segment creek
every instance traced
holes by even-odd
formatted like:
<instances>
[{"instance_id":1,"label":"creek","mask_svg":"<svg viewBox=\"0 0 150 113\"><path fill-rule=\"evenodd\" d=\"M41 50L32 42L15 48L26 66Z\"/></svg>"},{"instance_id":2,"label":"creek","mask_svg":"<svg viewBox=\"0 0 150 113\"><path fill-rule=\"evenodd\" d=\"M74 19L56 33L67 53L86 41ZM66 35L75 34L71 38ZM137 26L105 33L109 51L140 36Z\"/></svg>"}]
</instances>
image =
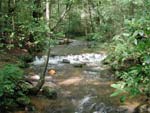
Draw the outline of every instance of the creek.
<instances>
[{"instance_id":1,"label":"creek","mask_svg":"<svg viewBox=\"0 0 150 113\"><path fill-rule=\"evenodd\" d=\"M133 113L134 109L138 104L138 100L130 100L123 104L119 102L119 97L110 97L111 93L115 90L109 86L114 82L114 77L108 66L106 66L101 63L104 58L106 58L107 54L104 51L94 52L86 46L90 45L85 41L78 41L74 40L73 42L67 45L59 45L52 49L48 67L48 69L52 69L56 71L55 75L51 76L47 73L46 77L47 79L45 85L52 87L57 89L58 95L58 99L50 100L41 96L36 97L32 97L32 104L35 105L36 113ZM44 68L44 64L46 56L37 56L33 62L30 68L34 70L36 76L40 75ZM22 112L16 112L19 113L24 113ZM38 77L34 78L39 79Z\"/></svg>"}]
</instances>

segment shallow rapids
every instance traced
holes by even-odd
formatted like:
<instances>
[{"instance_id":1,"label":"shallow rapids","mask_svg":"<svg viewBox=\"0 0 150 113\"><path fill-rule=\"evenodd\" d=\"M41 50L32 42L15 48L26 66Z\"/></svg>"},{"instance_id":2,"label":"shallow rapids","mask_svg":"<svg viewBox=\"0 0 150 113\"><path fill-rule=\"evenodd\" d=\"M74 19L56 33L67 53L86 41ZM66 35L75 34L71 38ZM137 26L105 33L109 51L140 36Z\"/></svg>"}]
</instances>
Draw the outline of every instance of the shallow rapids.
<instances>
[{"instance_id":1,"label":"shallow rapids","mask_svg":"<svg viewBox=\"0 0 150 113\"><path fill-rule=\"evenodd\" d=\"M112 73L109 69L109 67L107 67L102 64L102 60L106 59L106 54L100 50L100 52L98 53L91 52L90 50L87 50L87 42L79 41L74 41L68 45L59 45L52 49L52 53L49 59L49 62L48 69L54 69L56 72L55 76L50 76L47 72L46 77L47 79L45 84L44 85L52 87L55 87L58 91L58 98L55 100L51 100L41 97L32 97L32 102L35 106L37 110L37 113L132 113L135 107L137 106L136 101L134 101L135 103L127 102L129 103L122 104L119 102L119 98L117 97L112 98L110 96L114 90L109 86L114 82L114 78ZM42 57L36 56L34 62L33 60L31 68L34 70L38 81L40 75L44 68L44 64L47 58L44 54Z\"/></svg>"}]
</instances>

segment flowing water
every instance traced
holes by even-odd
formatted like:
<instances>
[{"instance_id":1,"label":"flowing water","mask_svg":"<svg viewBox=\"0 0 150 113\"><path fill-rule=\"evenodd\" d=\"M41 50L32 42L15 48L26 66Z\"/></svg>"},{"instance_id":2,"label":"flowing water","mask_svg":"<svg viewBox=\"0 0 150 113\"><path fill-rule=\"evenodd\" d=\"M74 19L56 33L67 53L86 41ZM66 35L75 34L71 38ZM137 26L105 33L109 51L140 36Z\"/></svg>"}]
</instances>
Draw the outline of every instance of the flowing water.
<instances>
[{"instance_id":1,"label":"flowing water","mask_svg":"<svg viewBox=\"0 0 150 113\"><path fill-rule=\"evenodd\" d=\"M110 86L114 81L112 72L110 71L108 67L102 65L101 61L106 57L106 53L101 51L98 53L94 53L88 49L87 48L87 42L77 41L72 41L74 42L68 45L59 45L56 47L52 49L51 56L49 62L49 64L48 69L52 69L56 70L56 74L53 76L49 76L47 72L47 78L49 77L52 79L47 79L45 85L48 85L57 89L58 91L58 98L55 100L50 100L40 96L36 97L32 97L32 102L35 106L37 110L36 113L132 113L134 109L138 104L138 100L130 101L125 102L127 103L122 104L119 102L119 98L117 97L110 97L110 94L115 90L110 87ZM46 56L41 56L43 57L36 57L34 62L31 64L34 66L30 67L35 70L36 74L38 75L42 72L43 68L43 64L45 61Z\"/></svg>"}]
</instances>

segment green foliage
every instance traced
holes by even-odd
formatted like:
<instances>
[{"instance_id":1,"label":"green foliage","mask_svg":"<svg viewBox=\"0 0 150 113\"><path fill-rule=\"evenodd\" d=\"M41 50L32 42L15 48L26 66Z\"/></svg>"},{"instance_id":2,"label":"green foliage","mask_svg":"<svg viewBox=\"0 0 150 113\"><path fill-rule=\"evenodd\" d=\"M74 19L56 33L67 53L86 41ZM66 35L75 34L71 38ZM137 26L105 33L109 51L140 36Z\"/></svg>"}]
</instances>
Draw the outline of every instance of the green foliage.
<instances>
[{"instance_id":1,"label":"green foliage","mask_svg":"<svg viewBox=\"0 0 150 113\"><path fill-rule=\"evenodd\" d=\"M57 97L57 91L54 89L50 87L45 86L45 88L44 86L42 90L43 94L44 95L48 98L51 99L56 99Z\"/></svg>"},{"instance_id":2,"label":"green foliage","mask_svg":"<svg viewBox=\"0 0 150 113\"><path fill-rule=\"evenodd\" d=\"M47 33L49 30L49 29L46 24L43 20L40 21L37 23L33 21L31 23L31 21L27 23L23 23L21 26L20 31L21 29L22 34L24 34L24 37L21 38L21 37L18 38L23 40L20 40L20 47L22 47L27 46L27 50L28 48L31 52L35 51L39 51L39 50L41 51L44 47L46 43Z\"/></svg>"},{"instance_id":3,"label":"green foliage","mask_svg":"<svg viewBox=\"0 0 150 113\"><path fill-rule=\"evenodd\" d=\"M101 33L97 32L98 33L91 33L86 36L88 41L93 41L97 42L98 41L102 41L103 37L102 39Z\"/></svg>"},{"instance_id":4,"label":"green foliage","mask_svg":"<svg viewBox=\"0 0 150 113\"><path fill-rule=\"evenodd\" d=\"M116 76L122 81L112 85L112 87L116 89L116 92L111 95L112 96L116 96L123 93L129 96L133 97L140 94L144 94L146 95L150 93L150 45L150 15L149 13L144 11L143 13L139 13L142 15L138 15L133 18L133 19L124 21L126 25L126 30L122 33L121 34L114 37L114 42L112 47L111 45L111 52L107 60L114 69L119 71L116 71Z\"/></svg>"},{"instance_id":5,"label":"green foliage","mask_svg":"<svg viewBox=\"0 0 150 113\"><path fill-rule=\"evenodd\" d=\"M7 64L9 65L3 66L5 67L0 70L0 107L3 109L11 109L13 106L13 108L17 106L23 106L29 104L30 102L29 98L26 96L28 92L29 89L27 84L23 79L23 71L15 65L11 64Z\"/></svg>"},{"instance_id":6,"label":"green foliage","mask_svg":"<svg viewBox=\"0 0 150 113\"><path fill-rule=\"evenodd\" d=\"M1 76L1 80L0 78L1 82L4 80L7 80L9 79L12 80L10 79L15 80L16 79L17 80L22 78L23 76L23 71L19 69L19 68L14 65L9 65L11 64L7 65L0 71Z\"/></svg>"},{"instance_id":7,"label":"green foliage","mask_svg":"<svg viewBox=\"0 0 150 113\"><path fill-rule=\"evenodd\" d=\"M110 49L110 54L106 60L107 64L108 62L116 72L116 76L120 81L111 86L117 90L110 96L116 96L122 93L129 95L134 96L138 94L146 94L150 93L150 25L150 4L149 0L47 0L49 1L41 0L19 0L15 1L11 0L0 0L0 48L8 48L6 49L17 48L26 49L30 52L43 50L44 47L50 43L50 47L54 46L58 42L52 38L64 37L77 36L86 35L87 40L95 42L91 47L97 43L112 40L112 44L109 49ZM26 87L26 83L22 80L23 76L23 72L17 67L13 65L6 65L0 72L0 106L8 106L20 104L26 105L30 101L26 95L28 88ZM47 10L48 1L49 3L49 14L50 16L48 22L45 18L45 10ZM31 60L30 58L21 57L20 59L27 62ZM19 67L26 67L25 62L20 61ZM126 96L122 95L120 101L125 102ZM47 96L52 96L49 89L45 91L50 94ZM68 12L66 14L65 11L69 6L71 6Z\"/></svg>"},{"instance_id":8,"label":"green foliage","mask_svg":"<svg viewBox=\"0 0 150 113\"><path fill-rule=\"evenodd\" d=\"M24 1L18 0L20 1L14 2L10 1L10 3L7 1L1 3L0 6L2 10L1 9L1 13L0 22L1 22L0 27L1 27L0 32L0 47L3 48L11 49L17 47L29 50L29 52L38 51L43 49L43 47L46 43L45 38L46 40L47 36L46 34L49 30L45 21L44 18L36 17L32 16L36 9L39 13L41 12L43 8L42 7L38 8L37 8L33 2L33 1L28 0ZM10 13L9 11L10 9Z\"/></svg>"},{"instance_id":9,"label":"green foliage","mask_svg":"<svg viewBox=\"0 0 150 113\"><path fill-rule=\"evenodd\" d=\"M68 31L65 31L67 34L76 36L80 36L84 35L84 29L82 23L81 25L81 20L80 13L78 12L72 11L69 15L69 21L67 25L65 26L67 30Z\"/></svg>"}]
</instances>

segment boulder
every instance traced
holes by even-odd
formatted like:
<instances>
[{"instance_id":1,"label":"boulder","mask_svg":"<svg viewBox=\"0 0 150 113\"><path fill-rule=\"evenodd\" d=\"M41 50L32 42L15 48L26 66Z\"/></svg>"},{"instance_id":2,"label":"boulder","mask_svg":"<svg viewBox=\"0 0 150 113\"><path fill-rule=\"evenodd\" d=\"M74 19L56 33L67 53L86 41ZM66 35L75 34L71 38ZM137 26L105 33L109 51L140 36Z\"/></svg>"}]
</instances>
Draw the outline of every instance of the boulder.
<instances>
[{"instance_id":1,"label":"boulder","mask_svg":"<svg viewBox=\"0 0 150 113\"><path fill-rule=\"evenodd\" d=\"M76 67L81 68L87 64L85 63L74 63L73 66Z\"/></svg>"},{"instance_id":2,"label":"boulder","mask_svg":"<svg viewBox=\"0 0 150 113\"><path fill-rule=\"evenodd\" d=\"M95 67L93 68L87 68L86 71L96 72L100 72L101 71L99 67Z\"/></svg>"},{"instance_id":3,"label":"boulder","mask_svg":"<svg viewBox=\"0 0 150 113\"><path fill-rule=\"evenodd\" d=\"M56 70L54 69L48 69L48 73L50 76L54 76L56 74Z\"/></svg>"},{"instance_id":4,"label":"boulder","mask_svg":"<svg viewBox=\"0 0 150 113\"><path fill-rule=\"evenodd\" d=\"M24 106L29 104L30 103L30 99L26 96L21 96L23 97L19 97L16 99L17 103Z\"/></svg>"},{"instance_id":5,"label":"boulder","mask_svg":"<svg viewBox=\"0 0 150 113\"><path fill-rule=\"evenodd\" d=\"M57 94L56 90L50 87L46 86L45 85L42 89L42 94L48 98L51 99L56 99L57 98Z\"/></svg>"},{"instance_id":6,"label":"boulder","mask_svg":"<svg viewBox=\"0 0 150 113\"><path fill-rule=\"evenodd\" d=\"M70 64L70 60L66 59L64 59L63 58L62 63L66 63Z\"/></svg>"},{"instance_id":7,"label":"boulder","mask_svg":"<svg viewBox=\"0 0 150 113\"><path fill-rule=\"evenodd\" d=\"M64 39L59 41L59 45L61 45L68 44L73 42L74 41L67 38Z\"/></svg>"},{"instance_id":8,"label":"boulder","mask_svg":"<svg viewBox=\"0 0 150 113\"><path fill-rule=\"evenodd\" d=\"M30 79L28 80L34 81L38 81L40 79L40 75L33 75L27 79Z\"/></svg>"}]
</instances>

